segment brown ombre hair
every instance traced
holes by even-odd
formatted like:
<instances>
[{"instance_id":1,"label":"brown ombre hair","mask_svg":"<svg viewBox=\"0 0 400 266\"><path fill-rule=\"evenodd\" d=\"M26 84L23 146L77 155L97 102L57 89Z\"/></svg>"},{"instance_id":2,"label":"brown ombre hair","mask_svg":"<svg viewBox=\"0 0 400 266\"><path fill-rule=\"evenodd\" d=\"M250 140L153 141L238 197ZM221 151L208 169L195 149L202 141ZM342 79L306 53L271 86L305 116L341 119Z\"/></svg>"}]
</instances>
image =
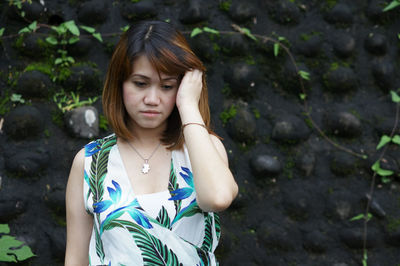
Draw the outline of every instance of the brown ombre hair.
<instances>
[{"instance_id":1,"label":"brown ombre hair","mask_svg":"<svg viewBox=\"0 0 400 266\"><path fill-rule=\"evenodd\" d=\"M109 123L117 136L128 141L134 138L128 127L129 116L126 110L123 102L122 85L132 73L134 60L140 56L145 55L158 72L168 75L178 75L180 79L184 76L185 72L194 69L198 69L204 72L205 68L201 61L190 48L184 36L168 23L160 21L144 21L133 24L128 31L123 34L115 49L108 67L102 97L104 113ZM169 149L178 149L182 147L184 141L181 126L181 120L176 105L168 119L168 125L162 136L161 140L163 144L167 145ZM210 112L208 102L208 93L205 78L205 74L203 74L202 87L199 103L199 109L205 124L211 134L210 125Z\"/></svg>"}]
</instances>

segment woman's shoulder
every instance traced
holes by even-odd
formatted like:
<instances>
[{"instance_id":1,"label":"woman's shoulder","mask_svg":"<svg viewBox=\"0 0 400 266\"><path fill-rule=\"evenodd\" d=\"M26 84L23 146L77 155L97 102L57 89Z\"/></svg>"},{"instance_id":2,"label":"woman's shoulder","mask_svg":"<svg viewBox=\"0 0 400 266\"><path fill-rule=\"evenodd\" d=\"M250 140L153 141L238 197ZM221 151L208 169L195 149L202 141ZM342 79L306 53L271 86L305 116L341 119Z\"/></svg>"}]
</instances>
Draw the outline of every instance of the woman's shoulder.
<instances>
[{"instance_id":1,"label":"woman's shoulder","mask_svg":"<svg viewBox=\"0 0 400 266\"><path fill-rule=\"evenodd\" d=\"M101 149L105 147L109 147L115 145L116 143L116 136L114 133L105 137L93 140L88 143L84 146L84 152L86 157L90 156L96 153Z\"/></svg>"}]
</instances>

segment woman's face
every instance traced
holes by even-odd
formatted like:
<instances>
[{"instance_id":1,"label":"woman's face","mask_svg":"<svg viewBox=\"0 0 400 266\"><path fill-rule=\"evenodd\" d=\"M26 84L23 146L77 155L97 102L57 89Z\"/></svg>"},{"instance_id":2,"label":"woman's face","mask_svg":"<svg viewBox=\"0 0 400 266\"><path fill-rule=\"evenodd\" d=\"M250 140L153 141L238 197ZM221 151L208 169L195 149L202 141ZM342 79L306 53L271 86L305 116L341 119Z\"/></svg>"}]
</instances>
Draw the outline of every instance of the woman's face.
<instances>
[{"instance_id":1,"label":"woman's face","mask_svg":"<svg viewBox=\"0 0 400 266\"><path fill-rule=\"evenodd\" d=\"M134 60L132 73L123 84L123 99L125 107L131 119L133 128L154 129L162 127L165 128L167 124L167 119L171 113L175 105L177 92L179 84L178 81L178 76L171 76L160 73L160 78L157 71L151 64L147 57L143 55Z\"/></svg>"}]
</instances>

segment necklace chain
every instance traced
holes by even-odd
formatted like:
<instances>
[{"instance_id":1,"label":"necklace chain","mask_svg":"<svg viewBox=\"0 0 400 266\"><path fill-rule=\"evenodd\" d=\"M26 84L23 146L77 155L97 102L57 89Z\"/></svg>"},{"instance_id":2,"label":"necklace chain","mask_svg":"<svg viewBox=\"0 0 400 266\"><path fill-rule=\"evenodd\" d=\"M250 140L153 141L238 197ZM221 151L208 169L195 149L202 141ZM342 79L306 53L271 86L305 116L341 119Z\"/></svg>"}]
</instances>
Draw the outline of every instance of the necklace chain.
<instances>
[{"instance_id":1,"label":"necklace chain","mask_svg":"<svg viewBox=\"0 0 400 266\"><path fill-rule=\"evenodd\" d=\"M137 153L137 155L144 160L144 163L142 167L142 172L143 174L147 174L149 172L150 168L149 161L158 149L161 144L161 142L160 142L147 159L142 156L139 152L131 143L127 141L128 145Z\"/></svg>"}]
</instances>

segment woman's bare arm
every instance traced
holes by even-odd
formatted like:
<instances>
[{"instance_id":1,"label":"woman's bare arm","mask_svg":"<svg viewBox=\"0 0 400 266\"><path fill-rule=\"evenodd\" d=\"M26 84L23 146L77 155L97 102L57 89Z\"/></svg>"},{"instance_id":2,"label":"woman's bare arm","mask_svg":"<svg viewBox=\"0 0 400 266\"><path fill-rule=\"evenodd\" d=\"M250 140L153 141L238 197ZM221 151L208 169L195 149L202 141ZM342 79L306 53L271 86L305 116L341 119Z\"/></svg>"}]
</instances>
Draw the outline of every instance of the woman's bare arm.
<instances>
[{"instance_id":1,"label":"woman's bare arm","mask_svg":"<svg viewBox=\"0 0 400 266\"><path fill-rule=\"evenodd\" d=\"M67 238L65 262L65 266L87 266L89 263L88 256L89 244L93 223L93 218L86 211L84 205L83 189L84 175L84 148L78 152L74 159L71 169L66 190L66 209L67 231Z\"/></svg>"}]
</instances>

